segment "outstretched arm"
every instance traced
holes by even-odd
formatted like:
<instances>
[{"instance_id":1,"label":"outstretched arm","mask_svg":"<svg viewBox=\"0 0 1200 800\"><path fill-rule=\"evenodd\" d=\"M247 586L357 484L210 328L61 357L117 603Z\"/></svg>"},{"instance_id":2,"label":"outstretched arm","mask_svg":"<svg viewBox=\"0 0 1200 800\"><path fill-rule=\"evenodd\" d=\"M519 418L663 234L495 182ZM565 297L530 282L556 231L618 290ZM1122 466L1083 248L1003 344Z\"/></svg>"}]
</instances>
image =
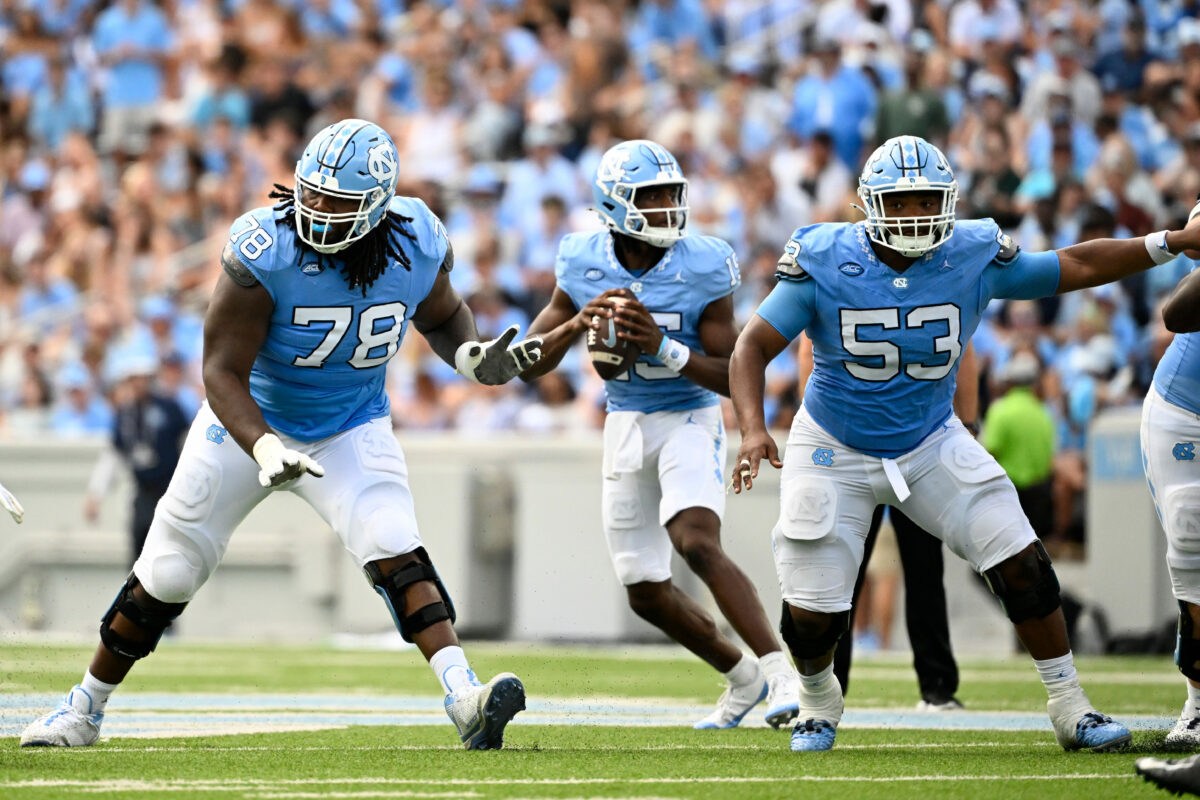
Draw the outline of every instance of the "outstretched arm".
<instances>
[{"instance_id":1,"label":"outstretched arm","mask_svg":"<svg viewBox=\"0 0 1200 800\"><path fill-rule=\"evenodd\" d=\"M535 336L513 343L520 327L512 325L495 340L480 342L471 310L450 283L447 268L439 272L429 293L414 313L412 321L438 355L464 377L485 385L503 385L539 360L542 340Z\"/></svg>"},{"instance_id":2,"label":"outstretched arm","mask_svg":"<svg viewBox=\"0 0 1200 800\"><path fill-rule=\"evenodd\" d=\"M1148 269L1173 257L1169 255L1200 248L1200 227L1190 226L1182 230L1156 233L1131 239L1098 239L1081 243L1057 250L1060 274L1057 293L1062 293L1112 282L1129 275ZM1151 248L1160 253L1158 261L1150 256Z\"/></svg>"}]
</instances>

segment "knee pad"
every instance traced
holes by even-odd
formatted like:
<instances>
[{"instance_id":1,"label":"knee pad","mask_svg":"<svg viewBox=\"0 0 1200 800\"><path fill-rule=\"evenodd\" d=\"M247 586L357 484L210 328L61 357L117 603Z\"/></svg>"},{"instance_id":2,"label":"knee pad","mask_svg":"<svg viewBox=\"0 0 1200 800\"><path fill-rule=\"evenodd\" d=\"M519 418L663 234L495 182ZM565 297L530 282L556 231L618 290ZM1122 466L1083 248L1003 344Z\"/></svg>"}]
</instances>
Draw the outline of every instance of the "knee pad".
<instances>
[{"instance_id":1,"label":"knee pad","mask_svg":"<svg viewBox=\"0 0 1200 800\"><path fill-rule=\"evenodd\" d=\"M140 582L132 573L101 621L100 634L103 645L116 655L135 660L143 658L154 651L165 629L181 614L187 603L165 603L149 597L149 602L139 599L133 590ZM143 641L132 640L112 630L111 625L118 612L147 635Z\"/></svg>"},{"instance_id":2,"label":"knee pad","mask_svg":"<svg viewBox=\"0 0 1200 800\"><path fill-rule=\"evenodd\" d=\"M368 563L364 570L373 587L384 600L403 639L411 644L414 635L443 620L456 621L456 614L453 604L436 570L432 565L425 549L419 546L413 553L420 560L407 563L384 575L375 562ZM423 581L433 582L441 597L441 601L428 604L406 615L404 595L406 587Z\"/></svg>"},{"instance_id":3,"label":"knee pad","mask_svg":"<svg viewBox=\"0 0 1200 800\"><path fill-rule=\"evenodd\" d=\"M802 638L796 628L788 603L784 602L782 606L782 614L780 624L780 632L784 642L795 657L801 659L813 659L828 653L837 643L848 628L850 615L848 610L831 614L830 624L821 635L811 638Z\"/></svg>"},{"instance_id":4,"label":"knee pad","mask_svg":"<svg viewBox=\"0 0 1200 800\"><path fill-rule=\"evenodd\" d=\"M1200 641L1194 638L1194 624L1188 608L1188 603L1184 601L1179 601L1179 612L1177 632L1177 641L1174 656L1175 663L1185 677L1195 681L1200 681Z\"/></svg>"},{"instance_id":5,"label":"knee pad","mask_svg":"<svg viewBox=\"0 0 1200 800\"><path fill-rule=\"evenodd\" d=\"M1002 564L983 572L983 577L991 592L998 598L1005 613L1014 624L1020 624L1029 620L1043 618L1061 606L1060 586L1049 557L1040 541L1034 541L1034 552L1018 555L1021 572L1021 585L1015 586L1002 575Z\"/></svg>"}]
</instances>

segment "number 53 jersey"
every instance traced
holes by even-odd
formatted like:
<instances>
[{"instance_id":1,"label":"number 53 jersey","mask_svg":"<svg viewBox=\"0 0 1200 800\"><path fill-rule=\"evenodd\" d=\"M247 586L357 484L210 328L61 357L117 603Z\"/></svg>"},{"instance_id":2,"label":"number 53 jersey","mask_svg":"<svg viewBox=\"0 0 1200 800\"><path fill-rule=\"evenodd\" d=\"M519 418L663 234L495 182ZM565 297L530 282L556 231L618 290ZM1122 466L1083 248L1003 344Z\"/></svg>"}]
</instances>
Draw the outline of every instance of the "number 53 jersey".
<instances>
[{"instance_id":1,"label":"number 53 jersey","mask_svg":"<svg viewBox=\"0 0 1200 800\"><path fill-rule=\"evenodd\" d=\"M449 245L443 225L420 199L396 196L388 210L413 219L405 224L417 242L400 237L396 245L409 255L411 269L393 260L363 295L361 287L349 290L339 253L323 257L301 246L294 231L282 222L282 212L265 206L246 213L232 224L230 240L233 251L269 293L274 304L267 337L255 361L250 378L250 392L271 427L300 441L317 441L389 413L390 406L385 389L386 363L395 355L413 314L432 288Z\"/></svg>"},{"instance_id":2,"label":"number 53 jersey","mask_svg":"<svg viewBox=\"0 0 1200 800\"><path fill-rule=\"evenodd\" d=\"M790 341L805 329L813 342L814 368L804 392L804 405L817 424L849 447L872 456L892 458L911 451L950 417L958 360L992 298L1032 299L1052 294L1058 286L1059 264L1056 252L1023 254L992 220L958 221L950 239L899 273L877 259L867 239L864 223L812 225L795 231L779 263L779 283L756 313Z\"/></svg>"},{"instance_id":3,"label":"number 53 jersey","mask_svg":"<svg viewBox=\"0 0 1200 800\"><path fill-rule=\"evenodd\" d=\"M638 276L625 269L615 257L612 234L605 232L568 234L560 243L555 266L557 284L579 310L607 289L622 288L630 290L652 315L660 330L698 352L704 352L699 336L699 320L709 304L732 293L741 284L737 261L731 247L722 239L691 234L675 243L655 266ZM718 396L661 364L652 354L641 354L632 369L605 384L608 411L631 411L644 412L691 410L719 404Z\"/></svg>"}]
</instances>

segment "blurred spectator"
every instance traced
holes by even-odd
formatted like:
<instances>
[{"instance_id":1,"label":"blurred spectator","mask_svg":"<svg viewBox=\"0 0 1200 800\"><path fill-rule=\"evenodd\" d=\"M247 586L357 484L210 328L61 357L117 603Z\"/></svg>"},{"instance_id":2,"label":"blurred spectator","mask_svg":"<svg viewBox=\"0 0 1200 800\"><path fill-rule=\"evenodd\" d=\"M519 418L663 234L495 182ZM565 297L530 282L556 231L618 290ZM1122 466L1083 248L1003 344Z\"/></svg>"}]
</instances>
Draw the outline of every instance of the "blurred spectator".
<instances>
[{"instance_id":1,"label":"blurred spectator","mask_svg":"<svg viewBox=\"0 0 1200 800\"><path fill-rule=\"evenodd\" d=\"M843 63L839 45L831 39L818 39L812 46L817 68L797 82L793 97L793 111L788 123L789 129L803 139L809 139L816 131L825 130L831 133L837 155L849 170L858 170L861 166L862 152L874 120L877 101L875 89L859 68Z\"/></svg>"},{"instance_id":2,"label":"blurred spectator","mask_svg":"<svg viewBox=\"0 0 1200 800\"><path fill-rule=\"evenodd\" d=\"M174 47L174 35L164 14L148 0L119 0L97 17L93 33L93 45L106 74L101 136L101 149L106 152L139 155L145 147L145 135L154 118L156 106L164 96L164 66Z\"/></svg>"},{"instance_id":3,"label":"blurred spectator","mask_svg":"<svg viewBox=\"0 0 1200 800\"><path fill-rule=\"evenodd\" d=\"M94 392L92 374L81 364L70 364L62 370L57 380L57 387L61 395L50 416L50 430L55 436L68 437L102 435L111 431L113 414L105 400Z\"/></svg>"},{"instance_id":4,"label":"blurred spectator","mask_svg":"<svg viewBox=\"0 0 1200 800\"><path fill-rule=\"evenodd\" d=\"M30 137L52 151L57 150L69 132L90 134L95 124L95 111L91 95L82 76L68 68L66 58L56 57L49 60L46 81L33 92L29 117L28 129Z\"/></svg>"},{"instance_id":5,"label":"blurred spectator","mask_svg":"<svg viewBox=\"0 0 1200 800\"><path fill-rule=\"evenodd\" d=\"M131 510L130 531L130 565L138 557L146 539L158 500L162 497L174 472L190 422L174 400L162 396L153 390L152 382L158 366L156 360L144 354L127 353L115 360L112 376L114 385L115 417L112 423L110 447L103 451L93 471L85 496L84 515L89 522L97 522L102 499L108 494L119 463L124 463L131 473L136 486Z\"/></svg>"},{"instance_id":6,"label":"blurred spectator","mask_svg":"<svg viewBox=\"0 0 1200 800\"><path fill-rule=\"evenodd\" d=\"M900 135L916 135L943 146L950 128L946 107L940 93L925 83L928 64L926 57L936 45L928 31L918 30L911 35L904 63L904 87L885 93L880 101L875 124L875 139L882 141Z\"/></svg>"},{"instance_id":7,"label":"blurred spectator","mask_svg":"<svg viewBox=\"0 0 1200 800\"><path fill-rule=\"evenodd\" d=\"M1003 395L990 405L986 414L980 442L996 458L1016 487L1021 505L1039 539L1048 539L1053 531L1051 480L1055 447L1054 423L1049 413L1034 391L1042 370L1038 358L1031 350L1019 350L1010 357L998 376Z\"/></svg>"}]
</instances>

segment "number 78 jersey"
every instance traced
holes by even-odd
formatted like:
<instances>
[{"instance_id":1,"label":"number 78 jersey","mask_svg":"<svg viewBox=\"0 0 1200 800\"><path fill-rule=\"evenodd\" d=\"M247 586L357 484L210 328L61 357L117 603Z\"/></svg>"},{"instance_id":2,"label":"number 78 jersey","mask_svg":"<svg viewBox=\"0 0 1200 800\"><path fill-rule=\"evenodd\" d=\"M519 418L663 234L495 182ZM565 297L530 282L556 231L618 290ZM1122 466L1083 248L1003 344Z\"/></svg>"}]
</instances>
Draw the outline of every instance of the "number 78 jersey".
<instances>
[{"instance_id":1,"label":"number 78 jersey","mask_svg":"<svg viewBox=\"0 0 1200 800\"><path fill-rule=\"evenodd\" d=\"M910 451L950 417L959 359L991 298L1034 298L1052 294L1058 286L1058 259L1055 253L1022 254L991 220L958 221L950 239L899 273L877 259L861 224L819 224L796 230L780 261L780 282L757 313L789 340L806 330L813 342L814 368L804 393L804 405L819 425L850 448L878 457L894 457Z\"/></svg>"},{"instance_id":2,"label":"number 78 jersey","mask_svg":"<svg viewBox=\"0 0 1200 800\"><path fill-rule=\"evenodd\" d=\"M622 267L614 254L612 233L605 232L568 234L561 240L555 265L557 286L569 296L577 310L607 289L628 288L651 313L658 325L668 335L697 352L704 352L699 336L699 319L709 304L732 293L740 284L738 265L731 247L722 239L691 234L675 243L655 266L638 276ZM719 396L662 365L653 355L641 354L632 369L605 384L608 411L636 411L646 413L668 410L690 410L719 404Z\"/></svg>"},{"instance_id":3,"label":"number 78 jersey","mask_svg":"<svg viewBox=\"0 0 1200 800\"><path fill-rule=\"evenodd\" d=\"M400 240L398 244L410 257L411 271L398 262L392 262L363 295L361 287L350 290L338 254L322 257L301 245L293 229L281 223L281 214L270 207L256 208L237 219L231 227L230 242L234 253L268 291L274 304L266 339L254 363L250 379L250 392L271 427L303 442L322 439L389 413L390 405L385 389L386 364L396 353L413 314L431 290L448 247L445 231L437 217L418 198L394 197L389 210L414 219L406 225L418 241Z\"/></svg>"}]
</instances>

